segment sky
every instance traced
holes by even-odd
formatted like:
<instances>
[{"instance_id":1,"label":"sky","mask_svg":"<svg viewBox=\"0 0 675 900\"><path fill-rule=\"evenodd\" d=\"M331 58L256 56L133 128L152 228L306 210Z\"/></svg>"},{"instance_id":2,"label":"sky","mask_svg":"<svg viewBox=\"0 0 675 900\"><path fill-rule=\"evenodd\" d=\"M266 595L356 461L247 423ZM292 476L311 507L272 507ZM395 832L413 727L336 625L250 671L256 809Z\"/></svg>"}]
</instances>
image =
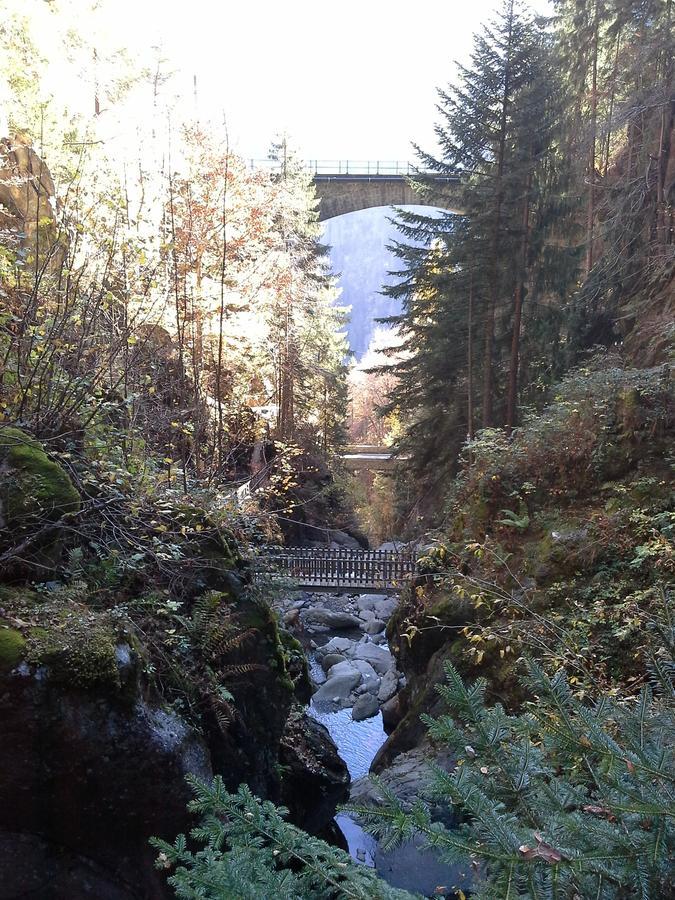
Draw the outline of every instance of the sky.
<instances>
[{"instance_id":1,"label":"sky","mask_svg":"<svg viewBox=\"0 0 675 900\"><path fill-rule=\"evenodd\" d=\"M131 52L147 57L149 47L158 47L175 73L171 88L203 118L221 122L224 116L233 145L246 158L265 157L273 134L286 132L304 159L411 160L411 141L433 149L436 89L452 79L454 59L467 59L473 31L492 15L500 0L333 0L248 0L191 0L188 4L162 0L118 0L102 4L100 24L109 39L125 42ZM548 0L536 0L531 4L539 13L548 11ZM193 80L196 76L196 103Z\"/></svg>"}]
</instances>

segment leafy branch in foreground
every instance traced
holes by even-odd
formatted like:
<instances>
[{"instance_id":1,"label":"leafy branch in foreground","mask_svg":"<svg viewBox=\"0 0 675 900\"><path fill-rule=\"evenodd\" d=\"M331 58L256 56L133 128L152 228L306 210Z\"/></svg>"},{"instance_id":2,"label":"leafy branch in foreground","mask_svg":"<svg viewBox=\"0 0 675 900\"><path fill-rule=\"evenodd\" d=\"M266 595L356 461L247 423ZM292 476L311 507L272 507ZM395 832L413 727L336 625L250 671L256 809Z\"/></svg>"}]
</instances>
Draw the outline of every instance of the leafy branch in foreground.
<instances>
[{"instance_id":1,"label":"leafy branch in foreground","mask_svg":"<svg viewBox=\"0 0 675 900\"><path fill-rule=\"evenodd\" d=\"M156 839L151 842L159 851L157 868L176 869L169 879L179 898L186 900L258 900L269 897L309 900L407 900L414 895L392 888L378 878L371 869L355 864L348 854L306 834L281 818L287 812L255 797L246 785L241 785L235 795L227 791L219 775L210 787L192 777L188 779L196 795L189 808L202 816L200 825L192 831L192 838L203 847L194 853L183 834L172 844Z\"/></svg>"},{"instance_id":2,"label":"leafy branch in foreground","mask_svg":"<svg viewBox=\"0 0 675 900\"><path fill-rule=\"evenodd\" d=\"M657 628L660 645L650 664L651 681L635 699L623 700L604 696L591 705L575 698L562 671L551 676L530 660L523 681L534 700L522 715L510 717L500 705L485 707L486 681L467 686L451 663L445 663L446 683L437 687L451 712L437 719L426 718L431 737L457 753L457 765L451 773L435 766L430 773L428 797L444 805L451 804L464 814L464 822L451 831L431 819L426 805L418 801L410 810L382 791L383 807L353 809L364 823L392 846L420 832L447 862L472 860L481 876L474 896L483 900L503 898L557 898L610 900L672 898L675 861L675 635L672 600L667 600L665 612Z\"/></svg>"}]
</instances>

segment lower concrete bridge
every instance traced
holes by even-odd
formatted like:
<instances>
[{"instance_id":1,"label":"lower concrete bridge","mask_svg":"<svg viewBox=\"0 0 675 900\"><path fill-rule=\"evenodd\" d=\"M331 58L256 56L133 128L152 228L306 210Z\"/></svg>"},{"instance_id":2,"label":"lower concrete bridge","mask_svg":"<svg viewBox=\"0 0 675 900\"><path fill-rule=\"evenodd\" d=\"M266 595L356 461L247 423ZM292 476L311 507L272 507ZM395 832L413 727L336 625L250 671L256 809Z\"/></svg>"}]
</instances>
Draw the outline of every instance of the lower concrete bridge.
<instances>
[{"instance_id":1,"label":"lower concrete bridge","mask_svg":"<svg viewBox=\"0 0 675 900\"><path fill-rule=\"evenodd\" d=\"M390 471L394 469L400 460L406 458L393 455L391 447L372 445L349 445L344 448L341 458L346 468L352 471L368 470L377 471Z\"/></svg>"}]
</instances>

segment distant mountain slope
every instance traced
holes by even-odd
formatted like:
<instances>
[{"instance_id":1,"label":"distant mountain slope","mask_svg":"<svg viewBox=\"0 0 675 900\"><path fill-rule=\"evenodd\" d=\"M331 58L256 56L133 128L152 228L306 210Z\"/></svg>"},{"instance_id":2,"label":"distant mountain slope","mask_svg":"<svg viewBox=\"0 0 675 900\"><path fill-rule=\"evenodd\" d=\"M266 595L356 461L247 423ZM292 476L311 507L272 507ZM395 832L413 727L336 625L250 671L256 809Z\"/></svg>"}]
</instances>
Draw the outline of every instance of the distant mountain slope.
<instances>
[{"instance_id":1,"label":"distant mountain slope","mask_svg":"<svg viewBox=\"0 0 675 900\"><path fill-rule=\"evenodd\" d=\"M385 284L391 284L396 279L387 272L397 270L400 264L386 247L400 236L395 226L390 220L395 213L391 207L377 207L354 212L328 220L324 223L325 227L324 242L330 245L330 258L334 273L340 276L339 283L342 289L341 304L352 308L348 334L350 346L358 361L366 351L374 332L377 318L394 315L400 311L399 303L379 293Z\"/></svg>"}]
</instances>

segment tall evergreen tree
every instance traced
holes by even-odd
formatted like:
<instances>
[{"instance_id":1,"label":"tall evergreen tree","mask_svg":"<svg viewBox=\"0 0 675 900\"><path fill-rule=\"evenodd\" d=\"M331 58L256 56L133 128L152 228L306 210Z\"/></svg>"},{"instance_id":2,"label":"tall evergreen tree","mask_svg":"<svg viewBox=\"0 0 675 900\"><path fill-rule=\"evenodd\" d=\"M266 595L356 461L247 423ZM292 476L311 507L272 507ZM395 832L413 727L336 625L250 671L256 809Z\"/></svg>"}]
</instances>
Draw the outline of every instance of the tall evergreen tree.
<instances>
[{"instance_id":1,"label":"tall evergreen tree","mask_svg":"<svg viewBox=\"0 0 675 900\"><path fill-rule=\"evenodd\" d=\"M552 210L560 204L561 161L556 155L554 132L558 114L557 85L550 40L540 24L532 20L515 0L506 0L496 21L476 35L470 65L459 67L458 82L440 93L438 135L440 158L418 149L419 171L415 183L424 201L447 210L434 216L400 211L398 224L403 238L394 249L404 266L400 282L387 291L403 301L403 313L392 320L403 332L407 357L397 366L400 382L390 401L411 413L405 445L421 469L444 468L453 461L466 435L474 435L475 385L480 385L481 425L515 424L525 297L549 305L552 274L556 269L558 291L574 273L574 265L561 265L560 256L570 256L551 236Z\"/></svg>"}]
</instances>

